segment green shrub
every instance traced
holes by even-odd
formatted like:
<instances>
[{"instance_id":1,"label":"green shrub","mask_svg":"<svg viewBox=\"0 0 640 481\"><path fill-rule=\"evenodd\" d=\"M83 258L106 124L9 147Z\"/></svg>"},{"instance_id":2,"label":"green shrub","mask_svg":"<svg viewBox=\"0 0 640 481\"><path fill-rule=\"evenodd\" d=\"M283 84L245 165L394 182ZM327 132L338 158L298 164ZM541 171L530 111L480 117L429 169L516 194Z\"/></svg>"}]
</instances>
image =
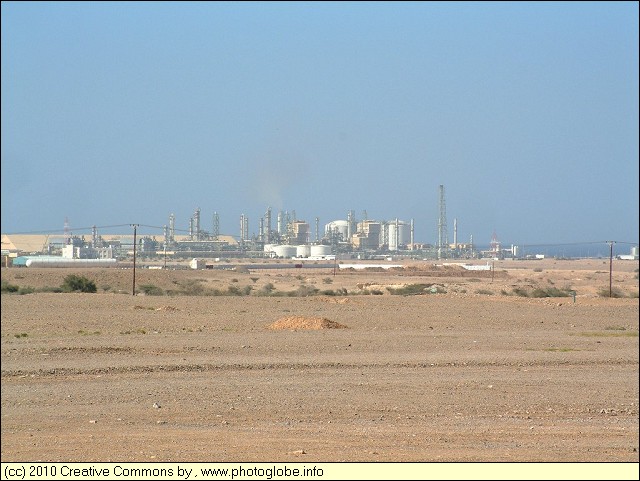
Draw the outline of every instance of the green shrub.
<instances>
[{"instance_id":1,"label":"green shrub","mask_svg":"<svg viewBox=\"0 0 640 481\"><path fill-rule=\"evenodd\" d=\"M152 284L146 284L140 286L140 290L146 295L153 296L160 296L164 295L164 291L159 287Z\"/></svg>"},{"instance_id":2,"label":"green shrub","mask_svg":"<svg viewBox=\"0 0 640 481\"><path fill-rule=\"evenodd\" d=\"M554 287L550 287L545 290L547 297L569 297L573 295L573 293L571 289L559 289Z\"/></svg>"},{"instance_id":3,"label":"green shrub","mask_svg":"<svg viewBox=\"0 0 640 481\"><path fill-rule=\"evenodd\" d=\"M94 282L82 276L78 276L74 274L70 274L65 277L61 286L62 292L75 292L94 293L98 291Z\"/></svg>"},{"instance_id":4,"label":"green shrub","mask_svg":"<svg viewBox=\"0 0 640 481\"><path fill-rule=\"evenodd\" d=\"M411 284L403 287L398 288L386 287L390 294L395 295L414 295L425 294L431 285L425 284Z\"/></svg>"},{"instance_id":5,"label":"green shrub","mask_svg":"<svg viewBox=\"0 0 640 481\"><path fill-rule=\"evenodd\" d=\"M246 296L250 294L253 288L252 286L248 285L243 287L235 286L229 286L228 285L226 294L228 295L237 296Z\"/></svg>"},{"instance_id":6,"label":"green shrub","mask_svg":"<svg viewBox=\"0 0 640 481\"><path fill-rule=\"evenodd\" d=\"M301 285L294 291L292 291L291 295L295 297L305 297L314 295L318 293L320 289L318 289L313 286Z\"/></svg>"},{"instance_id":7,"label":"green shrub","mask_svg":"<svg viewBox=\"0 0 640 481\"><path fill-rule=\"evenodd\" d=\"M19 286L11 284L5 281L1 281L1 292L4 293L15 293L19 291Z\"/></svg>"},{"instance_id":8,"label":"green shrub","mask_svg":"<svg viewBox=\"0 0 640 481\"><path fill-rule=\"evenodd\" d=\"M598 291L598 296L603 297L622 298L626 296L624 294L620 289L616 288L612 288L610 294L610 290L607 288L603 288Z\"/></svg>"},{"instance_id":9,"label":"green shrub","mask_svg":"<svg viewBox=\"0 0 640 481\"><path fill-rule=\"evenodd\" d=\"M475 292L475 293L485 295L493 295L494 293L493 291L485 289L477 289Z\"/></svg>"},{"instance_id":10,"label":"green shrub","mask_svg":"<svg viewBox=\"0 0 640 481\"><path fill-rule=\"evenodd\" d=\"M44 286L44 287L39 288L38 287L37 292L48 293L59 293L63 292L61 287L48 286Z\"/></svg>"},{"instance_id":11,"label":"green shrub","mask_svg":"<svg viewBox=\"0 0 640 481\"><path fill-rule=\"evenodd\" d=\"M429 284L410 284L400 288L396 288L386 287L390 294L397 295L418 295L425 294L446 293L446 291L443 287L435 285Z\"/></svg>"},{"instance_id":12,"label":"green shrub","mask_svg":"<svg viewBox=\"0 0 640 481\"><path fill-rule=\"evenodd\" d=\"M198 279L190 279L178 283L182 289L181 294L188 295L203 295L205 289L201 283L202 281Z\"/></svg>"},{"instance_id":13,"label":"green shrub","mask_svg":"<svg viewBox=\"0 0 640 481\"><path fill-rule=\"evenodd\" d=\"M261 296L268 296L272 294L272 292L275 288L273 284L271 283L267 283L261 288L257 291L256 290L256 295Z\"/></svg>"}]
</instances>

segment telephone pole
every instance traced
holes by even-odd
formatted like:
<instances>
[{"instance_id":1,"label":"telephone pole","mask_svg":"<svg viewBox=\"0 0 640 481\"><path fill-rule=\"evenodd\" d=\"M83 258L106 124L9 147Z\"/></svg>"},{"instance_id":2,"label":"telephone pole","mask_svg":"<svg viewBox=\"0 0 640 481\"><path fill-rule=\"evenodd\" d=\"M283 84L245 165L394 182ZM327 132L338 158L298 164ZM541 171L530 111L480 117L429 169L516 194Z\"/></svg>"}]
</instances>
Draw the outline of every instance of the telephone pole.
<instances>
[{"instance_id":1,"label":"telephone pole","mask_svg":"<svg viewBox=\"0 0 640 481\"><path fill-rule=\"evenodd\" d=\"M610 246L610 253L609 280L609 296L611 299L612 295L612 272L613 252L613 245L616 241L608 241L608 242Z\"/></svg>"},{"instance_id":2,"label":"telephone pole","mask_svg":"<svg viewBox=\"0 0 640 481\"><path fill-rule=\"evenodd\" d=\"M131 224L134 230L133 241L133 282L132 295L135 296L136 276L136 254L137 238L136 240L137 228L138 224Z\"/></svg>"}]
</instances>

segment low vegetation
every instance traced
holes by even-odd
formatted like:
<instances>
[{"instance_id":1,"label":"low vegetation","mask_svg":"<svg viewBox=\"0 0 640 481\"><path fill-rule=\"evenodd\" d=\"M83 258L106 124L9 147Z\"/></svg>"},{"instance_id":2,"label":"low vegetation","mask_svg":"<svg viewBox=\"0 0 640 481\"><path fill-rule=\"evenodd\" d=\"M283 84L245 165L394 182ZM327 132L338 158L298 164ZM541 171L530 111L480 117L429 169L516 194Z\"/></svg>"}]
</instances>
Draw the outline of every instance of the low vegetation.
<instances>
[{"instance_id":1,"label":"low vegetation","mask_svg":"<svg viewBox=\"0 0 640 481\"><path fill-rule=\"evenodd\" d=\"M396 288L392 287L388 287L386 288L390 294L397 295L420 295L425 294L446 293L446 290L441 286L430 284L410 284L405 286Z\"/></svg>"},{"instance_id":2,"label":"low vegetation","mask_svg":"<svg viewBox=\"0 0 640 481\"><path fill-rule=\"evenodd\" d=\"M582 332L578 334L569 334L572 335L577 335L585 337L638 337L639 334L638 331L627 331L619 332L606 331L602 332Z\"/></svg>"},{"instance_id":3,"label":"low vegetation","mask_svg":"<svg viewBox=\"0 0 640 481\"><path fill-rule=\"evenodd\" d=\"M494 293L493 291L486 289L478 289L474 292L477 294L486 295L493 295Z\"/></svg>"},{"instance_id":4,"label":"low vegetation","mask_svg":"<svg viewBox=\"0 0 640 481\"><path fill-rule=\"evenodd\" d=\"M610 291L609 288L603 288L598 290L598 295L601 297L607 297L620 298L625 297L624 293L620 290L617 288L612 288Z\"/></svg>"},{"instance_id":5,"label":"low vegetation","mask_svg":"<svg viewBox=\"0 0 640 481\"><path fill-rule=\"evenodd\" d=\"M164 295L164 291L159 287L152 284L146 284L140 286L140 290L146 295L153 296L160 296Z\"/></svg>"},{"instance_id":6,"label":"low vegetation","mask_svg":"<svg viewBox=\"0 0 640 481\"><path fill-rule=\"evenodd\" d=\"M528 289L520 287L512 288L512 295L523 297L536 298L559 297L569 297L573 296L575 291L570 287L566 287L561 289L554 287L549 287L545 288L537 287L532 289ZM505 295L510 295L504 290L500 292Z\"/></svg>"},{"instance_id":7,"label":"low vegetation","mask_svg":"<svg viewBox=\"0 0 640 481\"><path fill-rule=\"evenodd\" d=\"M93 293L97 293L97 288L95 282L91 281L83 276L79 276L74 274L70 274L65 277L61 286L62 292L74 292Z\"/></svg>"},{"instance_id":8,"label":"low vegetation","mask_svg":"<svg viewBox=\"0 0 640 481\"><path fill-rule=\"evenodd\" d=\"M62 285L58 287L48 286L37 288L29 286L18 286L2 280L1 287L1 293L5 293L22 295L36 293L52 293L75 292L95 293L97 290L95 283L86 278L72 274L65 277Z\"/></svg>"}]
</instances>

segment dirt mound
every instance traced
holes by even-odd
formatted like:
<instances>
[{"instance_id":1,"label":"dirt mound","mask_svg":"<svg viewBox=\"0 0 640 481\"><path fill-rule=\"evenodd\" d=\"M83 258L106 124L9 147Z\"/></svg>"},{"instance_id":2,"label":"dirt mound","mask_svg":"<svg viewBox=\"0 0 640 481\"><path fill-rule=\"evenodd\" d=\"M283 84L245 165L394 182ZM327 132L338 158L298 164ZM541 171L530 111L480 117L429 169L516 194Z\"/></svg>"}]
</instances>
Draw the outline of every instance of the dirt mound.
<instances>
[{"instance_id":1,"label":"dirt mound","mask_svg":"<svg viewBox=\"0 0 640 481\"><path fill-rule=\"evenodd\" d=\"M320 317L288 316L290 317L284 317L269 325L268 328L274 330L309 330L332 329L343 329L348 327L342 324Z\"/></svg>"}]
</instances>

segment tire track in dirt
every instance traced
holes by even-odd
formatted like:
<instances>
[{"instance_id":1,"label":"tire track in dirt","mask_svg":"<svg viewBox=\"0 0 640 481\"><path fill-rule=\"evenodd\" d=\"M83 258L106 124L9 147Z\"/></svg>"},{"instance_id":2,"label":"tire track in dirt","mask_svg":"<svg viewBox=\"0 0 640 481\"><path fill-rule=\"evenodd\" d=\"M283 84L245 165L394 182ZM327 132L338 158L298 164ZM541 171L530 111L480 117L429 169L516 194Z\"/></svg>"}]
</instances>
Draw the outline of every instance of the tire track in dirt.
<instances>
[{"instance_id":1,"label":"tire track in dirt","mask_svg":"<svg viewBox=\"0 0 640 481\"><path fill-rule=\"evenodd\" d=\"M439 363L417 362L389 363L347 363L335 362L313 363L251 363L229 364L173 364L109 367L87 369L77 368L58 368L31 370L3 370L0 375L4 378L10 378L36 376L40 377L55 376L68 376L140 373L177 372L197 372L220 371L269 370L338 369L392 368L426 369L448 367L453 368L476 367L544 367L573 366L635 366L639 364L639 360L612 359L614 360L554 361L508 362L465 362L457 363L453 362Z\"/></svg>"}]
</instances>

